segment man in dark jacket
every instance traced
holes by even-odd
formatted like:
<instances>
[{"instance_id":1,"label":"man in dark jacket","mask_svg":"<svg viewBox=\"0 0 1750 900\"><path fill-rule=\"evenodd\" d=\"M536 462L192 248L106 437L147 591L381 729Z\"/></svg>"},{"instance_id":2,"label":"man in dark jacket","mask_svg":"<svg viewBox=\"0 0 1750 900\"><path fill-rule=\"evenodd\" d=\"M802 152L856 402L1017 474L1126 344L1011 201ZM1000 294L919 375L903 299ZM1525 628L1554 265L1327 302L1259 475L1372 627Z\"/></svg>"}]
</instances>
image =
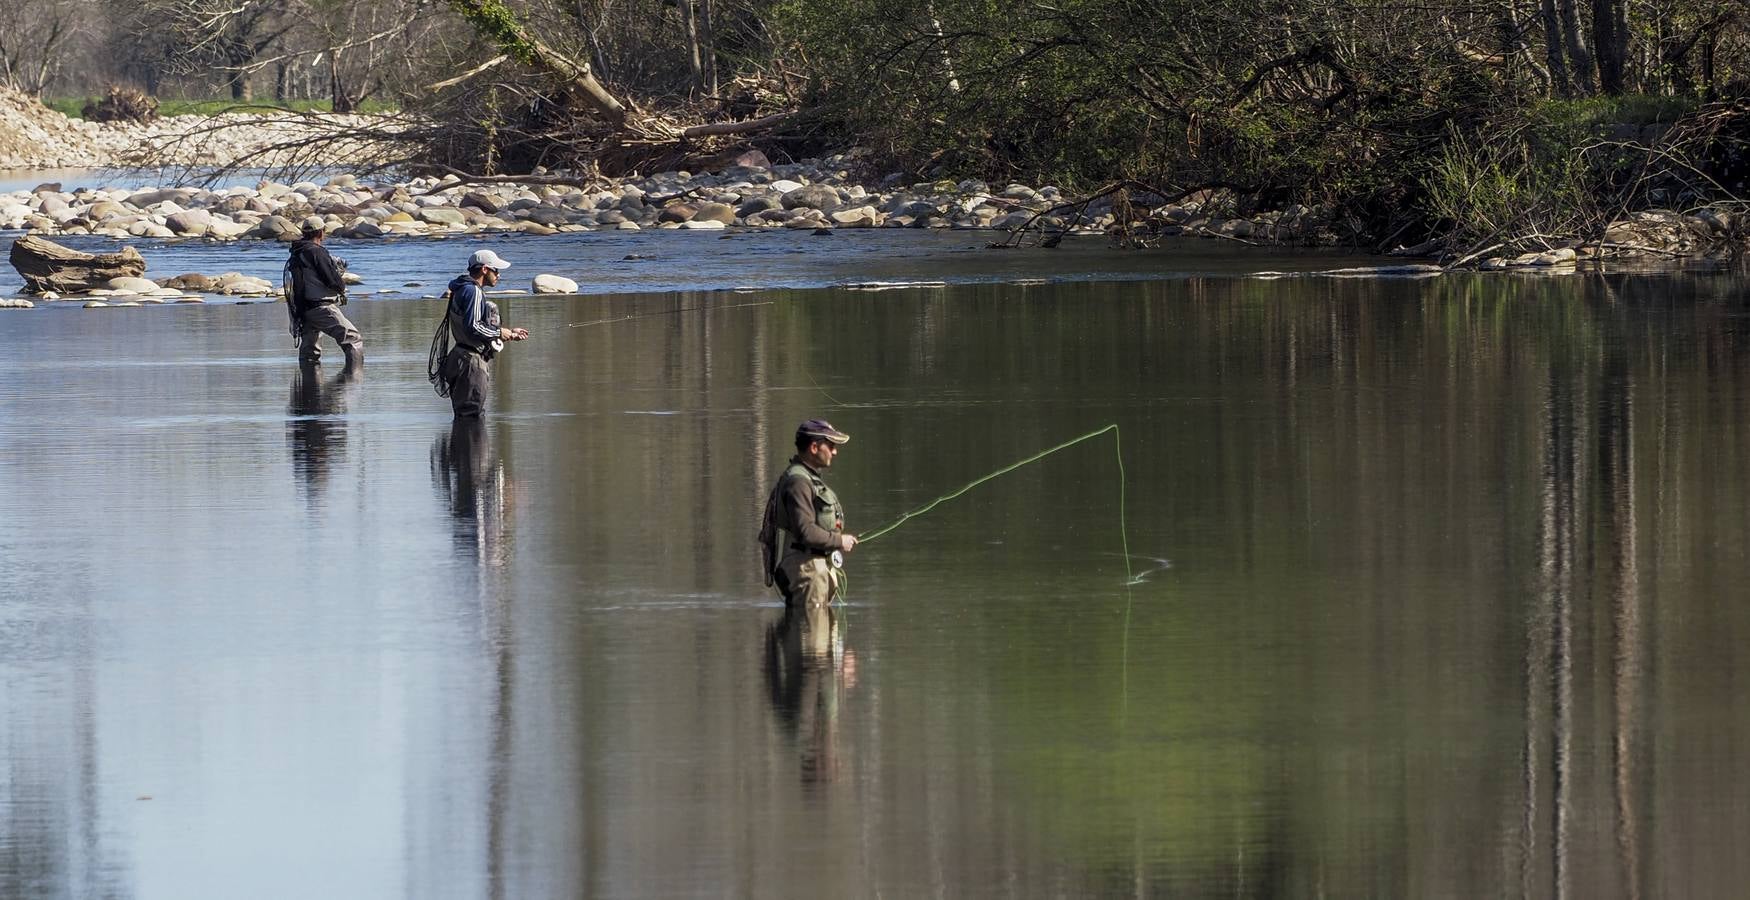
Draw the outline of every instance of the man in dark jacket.
<instances>
[{"instance_id":1,"label":"man in dark jacket","mask_svg":"<svg viewBox=\"0 0 1750 900\"><path fill-rule=\"evenodd\" d=\"M303 238L293 243L286 267L290 283L289 309L298 341L300 362L309 366L320 360L319 335L330 335L342 348L347 369L355 369L363 363L362 335L339 309L346 299L342 273L323 243L326 227L324 219L312 215L301 224Z\"/></svg>"},{"instance_id":2,"label":"man in dark jacket","mask_svg":"<svg viewBox=\"0 0 1750 900\"><path fill-rule=\"evenodd\" d=\"M842 554L853 550L858 540L844 531L844 511L836 495L821 477L850 437L822 419L810 419L799 426L794 440L797 451L769 495L760 534L767 585L779 588L789 605L813 607L827 604L840 591Z\"/></svg>"},{"instance_id":3,"label":"man in dark jacket","mask_svg":"<svg viewBox=\"0 0 1750 900\"><path fill-rule=\"evenodd\" d=\"M503 349L504 341L523 341L530 335L526 329L502 327L496 304L485 299L484 289L497 284L500 271L511 264L490 250L478 250L470 256L467 273L450 282L447 316L448 336L454 343L443 360L438 376L443 380L456 418L479 417L483 412L490 385L489 362Z\"/></svg>"}]
</instances>

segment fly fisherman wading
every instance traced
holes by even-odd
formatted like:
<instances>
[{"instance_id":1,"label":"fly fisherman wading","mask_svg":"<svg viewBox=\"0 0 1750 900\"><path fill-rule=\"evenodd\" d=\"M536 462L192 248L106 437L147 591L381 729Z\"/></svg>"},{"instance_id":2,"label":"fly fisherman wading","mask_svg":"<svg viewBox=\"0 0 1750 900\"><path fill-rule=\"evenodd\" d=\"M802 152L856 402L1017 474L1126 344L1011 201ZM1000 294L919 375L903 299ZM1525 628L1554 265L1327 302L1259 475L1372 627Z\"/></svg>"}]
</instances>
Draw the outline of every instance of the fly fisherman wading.
<instances>
[{"instance_id":1,"label":"fly fisherman wading","mask_svg":"<svg viewBox=\"0 0 1750 900\"><path fill-rule=\"evenodd\" d=\"M320 216L310 216L301 223L302 238L292 244L286 268L287 300L292 335L298 340L300 364L313 365L320 361L321 350L318 344L320 335L327 334L339 344L344 354L346 368L357 369L363 362L363 343L361 334L339 308L346 303L345 285L340 267L323 244L326 224Z\"/></svg>"},{"instance_id":2,"label":"fly fisherman wading","mask_svg":"<svg viewBox=\"0 0 1750 900\"><path fill-rule=\"evenodd\" d=\"M836 495L821 477L849 436L822 419L811 419L799 425L795 439L797 452L774 486L766 505L759 538L766 585L778 587L791 607L804 606L810 608L827 605L841 589L843 575L837 560L855 548L858 539L844 531L844 511Z\"/></svg>"},{"instance_id":3,"label":"fly fisherman wading","mask_svg":"<svg viewBox=\"0 0 1750 900\"><path fill-rule=\"evenodd\" d=\"M483 412L490 385L489 363L503 348L505 341L520 341L528 338L527 329L501 327L497 305L485 299L483 289L497 284L499 272L511 264L489 250L479 250L469 258L467 273L450 282L447 312L435 335L428 363L428 375L439 395L450 397L456 418L478 417Z\"/></svg>"}]
</instances>

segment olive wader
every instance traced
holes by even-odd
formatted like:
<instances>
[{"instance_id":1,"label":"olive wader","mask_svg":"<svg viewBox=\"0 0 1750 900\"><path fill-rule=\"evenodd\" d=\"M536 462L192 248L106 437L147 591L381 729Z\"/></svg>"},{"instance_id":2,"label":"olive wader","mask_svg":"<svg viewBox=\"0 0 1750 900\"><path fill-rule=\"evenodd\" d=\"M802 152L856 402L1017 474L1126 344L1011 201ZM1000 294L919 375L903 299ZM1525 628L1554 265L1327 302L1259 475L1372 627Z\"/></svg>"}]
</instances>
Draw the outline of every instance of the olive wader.
<instances>
[{"instance_id":1,"label":"olive wader","mask_svg":"<svg viewBox=\"0 0 1750 900\"><path fill-rule=\"evenodd\" d=\"M769 499L760 536L767 586L774 586L785 595L787 605L808 608L827 605L843 588L843 572L832 563L833 550L815 550L800 543L799 536L786 528L782 499L786 482L792 478L806 478L812 489L815 520L820 527L835 534L841 533L844 526L844 513L837 496L818 474L800 462L793 462L780 477Z\"/></svg>"},{"instance_id":2,"label":"olive wader","mask_svg":"<svg viewBox=\"0 0 1750 900\"><path fill-rule=\"evenodd\" d=\"M306 306L299 315L299 358L303 364L314 364L321 359L321 350L317 342L321 334L327 334L339 344L343 352L347 366L357 366L363 362L363 345L361 333L340 310L336 302L327 300Z\"/></svg>"}]
</instances>

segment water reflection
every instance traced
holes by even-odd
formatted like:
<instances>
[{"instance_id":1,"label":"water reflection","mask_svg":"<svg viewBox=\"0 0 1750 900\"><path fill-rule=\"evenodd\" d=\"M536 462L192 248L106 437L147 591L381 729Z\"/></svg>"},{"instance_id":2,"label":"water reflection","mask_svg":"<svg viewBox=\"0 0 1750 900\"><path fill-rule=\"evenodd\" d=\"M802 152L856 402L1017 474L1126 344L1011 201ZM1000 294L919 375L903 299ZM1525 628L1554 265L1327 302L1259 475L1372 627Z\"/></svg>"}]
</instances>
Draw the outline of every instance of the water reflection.
<instances>
[{"instance_id":1,"label":"water reflection","mask_svg":"<svg viewBox=\"0 0 1750 900\"><path fill-rule=\"evenodd\" d=\"M331 379L324 382L320 364L300 365L292 381L287 409L287 441L291 449L292 473L300 494L312 505L320 503L327 489L332 467L346 446L348 425L345 415L353 392L362 377L362 369L349 364Z\"/></svg>"},{"instance_id":2,"label":"water reflection","mask_svg":"<svg viewBox=\"0 0 1750 900\"><path fill-rule=\"evenodd\" d=\"M456 524L455 538L459 550L465 550L483 567L503 566L508 556L506 541L506 516L511 506L512 487L505 477L502 459L492 450L488 425L480 419L456 419L448 431L437 438L431 452L432 475L437 492Z\"/></svg>"},{"instance_id":3,"label":"water reflection","mask_svg":"<svg viewBox=\"0 0 1750 900\"><path fill-rule=\"evenodd\" d=\"M488 427L481 418L455 419L448 431L437 436L430 454L434 487L456 526L453 535L458 554L473 572L459 580L470 585L471 602L478 605L481 657L489 667L490 688L485 697L486 773L483 817L485 821L484 868L489 898L506 897L506 859L510 852L507 833L510 810L516 675L513 627L505 593L488 579L500 577L509 556L506 521L511 493L501 458L493 450Z\"/></svg>"},{"instance_id":4,"label":"water reflection","mask_svg":"<svg viewBox=\"0 0 1750 900\"><path fill-rule=\"evenodd\" d=\"M787 738L797 743L800 756L800 778L805 787L837 781L842 769L840 713L842 700L856 687L857 663L855 651L845 646L842 614L831 605L789 604L781 618L767 628L764 670L772 712Z\"/></svg>"}]
</instances>

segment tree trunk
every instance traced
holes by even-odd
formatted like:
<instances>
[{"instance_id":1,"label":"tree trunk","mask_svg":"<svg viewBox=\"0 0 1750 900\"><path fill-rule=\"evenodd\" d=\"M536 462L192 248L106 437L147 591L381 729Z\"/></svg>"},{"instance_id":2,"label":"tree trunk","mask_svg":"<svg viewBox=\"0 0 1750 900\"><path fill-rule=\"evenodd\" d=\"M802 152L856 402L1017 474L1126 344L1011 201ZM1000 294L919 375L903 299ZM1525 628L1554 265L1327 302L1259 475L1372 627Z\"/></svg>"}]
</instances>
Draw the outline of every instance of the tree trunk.
<instances>
[{"instance_id":1,"label":"tree trunk","mask_svg":"<svg viewBox=\"0 0 1750 900\"><path fill-rule=\"evenodd\" d=\"M706 88L710 94L714 95L718 93L720 86L715 51L713 21L713 0L700 0L697 18Z\"/></svg>"},{"instance_id":2,"label":"tree trunk","mask_svg":"<svg viewBox=\"0 0 1750 900\"><path fill-rule=\"evenodd\" d=\"M9 255L10 262L24 280L27 291L38 293L50 291L74 293L105 287L112 277L142 277L147 264L138 251L131 247L125 247L117 253L95 255L76 251L33 235L28 235L15 240Z\"/></svg>"},{"instance_id":3,"label":"tree trunk","mask_svg":"<svg viewBox=\"0 0 1750 900\"><path fill-rule=\"evenodd\" d=\"M287 100L288 84L288 63L282 60L276 66L274 90L274 101L283 103Z\"/></svg>"},{"instance_id":4,"label":"tree trunk","mask_svg":"<svg viewBox=\"0 0 1750 900\"><path fill-rule=\"evenodd\" d=\"M1625 90L1624 76L1628 52L1628 34L1626 18L1625 0L1592 0L1592 30L1600 87L1603 93L1619 97Z\"/></svg>"},{"instance_id":5,"label":"tree trunk","mask_svg":"<svg viewBox=\"0 0 1750 900\"><path fill-rule=\"evenodd\" d=\"M1592 96L1595 92L1593 79L1594 61L1591 50L1587 45L1575 0L1558 0L1557 7L1560 14L1562 41L1569 62L1574 84L1581 96Z\"/></svg>"},{"instance_id":6,"label":"tree trunk","mask_svg":"<svg viewBox=\"0 0 1750 900\"><path fill-rule=\"evenodd\" d=\"M704 91L705 82L698 15L694 0L679 0L683 29L688 49L688 60L690 77L693 88L697 91Z\"/></svg>"},{"instance_id":7,"label":"tree trunk","mask_svg":"<svg viewBox=\"0 0 1750 900\"><path fill-rule=\"evenodd\" d=\"M501 0L448 0L449 5L478 31L520 62L544 71L566 83L568 91L616 129L624 129L628 111L594 76L588 63L572 60L536 39L515 17Z\"/></svg>"},{"instance_id":8,"label":"tree trunk","mask_svg":"<svg viewBox=\"0 0 1750 900\"><path fill-rule=\"evenodd\" d=\"M340 51L331 49L328 55L329 63L329 89L332 112L339 114L347 114L353 112L354 104L345 87L339 64Z\"/></svg>"}]
</instances>

